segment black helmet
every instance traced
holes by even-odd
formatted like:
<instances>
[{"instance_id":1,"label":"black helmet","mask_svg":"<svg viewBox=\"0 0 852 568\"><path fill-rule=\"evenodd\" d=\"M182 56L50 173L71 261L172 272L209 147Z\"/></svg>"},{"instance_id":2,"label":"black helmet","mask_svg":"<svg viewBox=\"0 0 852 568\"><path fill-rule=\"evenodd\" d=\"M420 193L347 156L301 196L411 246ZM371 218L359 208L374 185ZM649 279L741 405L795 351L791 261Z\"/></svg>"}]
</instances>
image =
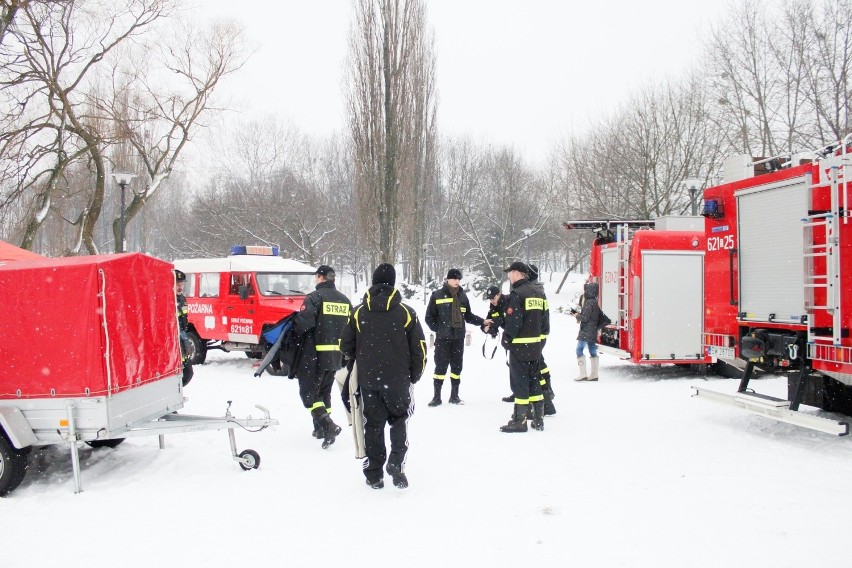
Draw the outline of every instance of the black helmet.
<instances>
[{"instance_id":1,"label":"black helmet","mask_svg":"<svg viewBox=\"0 0 852 568\"><path fill-rule=\"evenodd\" d=\"M186 275L183 271L176 269L174 269L175 278L176 282L181 283L186 281Z\"/></svg>"}]
</instances>

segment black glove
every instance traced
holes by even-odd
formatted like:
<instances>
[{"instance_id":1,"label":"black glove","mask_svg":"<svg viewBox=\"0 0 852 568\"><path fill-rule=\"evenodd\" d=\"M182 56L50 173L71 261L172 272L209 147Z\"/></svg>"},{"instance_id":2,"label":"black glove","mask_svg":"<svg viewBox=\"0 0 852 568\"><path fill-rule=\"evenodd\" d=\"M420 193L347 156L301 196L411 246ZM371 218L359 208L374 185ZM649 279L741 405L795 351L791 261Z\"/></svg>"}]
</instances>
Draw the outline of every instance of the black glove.
<instances>
[{"instance_id":1,"label":"black glove","mask_svg":"<svg viewBox=\"0 0 852 568\"><path fill-rule=\"evenodd\" d=\"M505 332L502 336L501 343L502 347L503 347L508 350L510 347L511 343L511 339Z\"/></svg>"},{"instance_id":2,"label":"black glove","mask_svg":"<svg viewBox=\"0 0 852 568\"><path fill-rule=\"evenodd\" d=\"M416 376L412 374L410 380L411 384L415 384L420 380L421 376L422 375L418 375Z\"/></svg>"}]
</instances>

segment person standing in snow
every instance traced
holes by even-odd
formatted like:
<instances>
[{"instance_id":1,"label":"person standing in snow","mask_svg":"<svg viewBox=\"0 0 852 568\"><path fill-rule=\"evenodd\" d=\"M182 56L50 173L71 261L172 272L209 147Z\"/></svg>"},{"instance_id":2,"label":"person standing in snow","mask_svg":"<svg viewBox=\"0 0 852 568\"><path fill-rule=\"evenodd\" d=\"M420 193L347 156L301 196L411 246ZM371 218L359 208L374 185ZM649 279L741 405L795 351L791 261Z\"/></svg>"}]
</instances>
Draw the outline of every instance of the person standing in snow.
<instances>
[{"instance_id":1,"label":"person standing in snow","mask_svg":"<svg viewBox=\"0 0 852 568\"><path fill-rule=\"evenodd\" d=\"M485 295L489 302L488 311L485 318L491 323L484 323L481 329L493 337L496 337L499 329L504 323L505 311L508 305L508 296L502 293L497 286L490 286L486 291ZM510 403L514 402L514 394L510 393L510 395L502 398L502 401Z\"/></svg>"},{"instance_id":2,"label":"person standing in snow","mask_svg":"<svg viewBox=\"0 0 852 568\"><path fill-rule=\"evenodd\" d=\"M190 355L190 341L187 333L188 329L188 305L183 290L186 279L186 275L183 271L175 269L176 314L178 319L180 348L182 360L182 385L186 387L193 377L194 373Z\"/></svg>"},{"instance_id":3,"label":"person standing in snow","mask_svg":"<svg viewBox=\"0 0 852 568\"><path fill-rule=\"evenodd\" d=\"M542 355L540 366L540 382L544 398L544 416L556 415L556 409L552 399L556 398L552 388L551 378L549 369ZM544 285L539 280L539 271L537 265L529 264L530 271L529 280L533 285L538 287L542 295L546 298L544 290ZM547 321L546 327L549 329L549 305L545 299L544 310L544 317ZM542 352L548 338L544 335L542 341Z\"/></svg>"},{"instance_id":4,"label":"person standing in snow","mask_svg":"<svg viewBox=\"0 0 852 568\"><path fill-rule=\"evenodd\" d=\"M419 380L426 365L426 345L424 333L414 310L401 302L401 294L394 288L396 275L393 265L383 263L376 268L372 277L372 285L367 291L361 304L357 306L342 331L341 349L346 359L357 363L358 381L365 419L364 437L366 457L363 468L367 485L375 489L384 487L382 468L387 460L386 472L390 474L396 487L403 488L409 486L404 467L408 448L407 421L414 411L413 385ZM386 423L390 431L391 453L387 455L384 432Z\"/></svg>"},{"instance_id":5,"label":"person standing in snow","mask_svg":"<svg viewBox=\"0 0 852 568\"><path fill-rule=\"evenodd\" d=\"M335 374L342 366L342 357L339 344L340 334L349 317L352 307L348 298L335 288L335 271L330 266L320 265L314 274L316 285L315 290L307 295L294 322L293 333L302 338L302 350L296 370L301 399L305 407L310 411L314 425L313 436L323 440L322 448L328 448L335 440L341 429L331 418L331 392Z\"/></svg>"},{"instance_id":6,"label":"person standing in snow","mask_svg":"<svg viewBox=\"0 0 852 568\"><path fill-rule=\"evenodd\" d=\"M462 274L459 269L451 268L448 272L444 285L432 293L424 319L430 330L435 333L435 344L434 397L427 405L433 407L442 404L441 392L446 376L448 365L450 369L451 391L449 404L464 404L459 397L460 376L463 366L464 344L466 332L465 322L481 327L486 321L472 313L468 299L460 284Z\"/></svg>"},{"instance_id":7,"label":"person standing in snow","mask_svg":"<svg viewBox=\"0 0 852 568\"><path fill-rule=\"evenodd\" d=\"M501 432L527 432L528 407L532 407L532 427L537 430L544 430L543 413L543 399L539 375L542 340L549 332L549 320L544 317L546 299L538 287L532 285L527 278L530 269L523 262L513 262L505 271L508 275L512 288L505 313L503 342L509 353L510 380L514 398L514 413L509 423L501 427Z\"/></svg>"},{"instance_id":8,"label":"person standing in snow","mask_svg":"<svg viewBox=\"0 0 852 568\"><path fill-rule=\"evenodd\" d=\"M582 308L575 316L580 326L577 341L576 353L580 375L574 381L598 381L599 361L596 344L598 332L598 325L601 315L601 310L597 301L599 286L594 282L587 282L584 286L584 292L581 302ZM588 374L584 351L588 347L591 364Z\"/></svg>"}]
</instances>

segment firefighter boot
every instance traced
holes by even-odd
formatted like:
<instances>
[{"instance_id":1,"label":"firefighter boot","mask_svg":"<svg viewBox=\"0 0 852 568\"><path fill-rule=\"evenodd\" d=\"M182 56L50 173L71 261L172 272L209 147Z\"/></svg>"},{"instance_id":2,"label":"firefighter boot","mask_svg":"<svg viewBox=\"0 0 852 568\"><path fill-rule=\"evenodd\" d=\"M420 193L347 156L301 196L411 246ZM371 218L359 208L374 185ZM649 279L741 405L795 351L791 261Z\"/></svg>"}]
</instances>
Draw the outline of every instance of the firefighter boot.
<instances>
[{"instance_id":1,"label":"firefighter boot","mask_svg":"<svg viewBox=\"0 0 852 568\"><path fill-rule=\"evenodd\" d=\"M512 403L514 402L514 395L512 394L509 395L501 399L503 402Z\"/></svg>"},{"instance_id":2,"label":"firefighter boot","mask_svg":"<svg viewBox=\"0 0 852 568\"><path fill-rule=\"evenodd\" d=\"M579 376L573 380L578 381L584 381L588 380L588 377L586 369L586 360L584 356L578 357Z\"/></svg>"},{"instance_id":3,"label":"firefighter boot","mask_svg":"<svg viewBox=\"0 0 852 568\"><path fill-rule=\"evenodd\" d=\"M313 411L311 412L313 423L314 429L311 435L315 438L320 439L324 438L324 429L318 417L319 413L314 413Z\"/></svg>"},{"instance_id":4,"label":"firefighter boot","mask_svg":"<svg viewBox=\"0 0 852 568\"><path fill-rule=\"evenodd\" d=\"M448 402L451 404L456 404L458 405L465 403L459 398L458 393L460 385L460 379L451 379L451 395Z\"/></svg>"},{"instance_id":5,"label":"firefighter boot","mask_svg":"<svg viewBox=\"0 0 852 568\"><path fill-rule=\"evenodd\" d=\"M599 357L591 357L591 367L588 380L591 381L598 381L599 361Z\"/></svg>"},{"instance_id":6,"label":"firefighter boot","mask_svg":"<svg viewBox=\"0 0 852 568\"><path fill-rule=\"evenodd\" d=\"M443 380L434 379L434 396L432 400L427 405L431 407L435 407L442 404L441 396L441 392L443 384Z\"/></svg>"},{"instance_id":7,"label":"firefighter boot","mask_svg":"<svg viewBox=\"0 0 852 568\"><path fill-rule=\"evenodd\" d=\"M527 405L523 405L515 404L513 417L511 419L508 424L500 427L501 432L511 433L522 432L528 432L527 421Z\"/></svg>"},{"instance_id":8,"label":"firefighter boot","mask_svg":"<svg viewBox=\"0 0 852 568\"><path fill-rule=\"evenodd\" d=\"M543 431L544 429L544 422L543 418L544 414L544 401L537 401L530 404L532 408L532 416L531 425L534 430Z\"/></svg>"},{"instance_id":9,"label":"firefighter boot","mask_svg":"<svg viewBox=\"0 0 852 568\"><path fill-rule=\"evenodd\" d=\"M544 401L544 416L551 416L556 414L556 409L552 401L555 397L555 396L552 390L549 390L544 393L545 400Z\"/></svg>"},{"instance_id":10,"label":"firefighter boot","mask_svg":"<svg viewBox=\"0 0 852 568\"><path fill-rule=\"evenodd\" d=\"M326 449L335 442L336 438L341 432L341 427L332 421L330 413L326 412L322 421L324 428L324 434L323 441L321 445L322 449Z\"/></svg>"}]
</instances>

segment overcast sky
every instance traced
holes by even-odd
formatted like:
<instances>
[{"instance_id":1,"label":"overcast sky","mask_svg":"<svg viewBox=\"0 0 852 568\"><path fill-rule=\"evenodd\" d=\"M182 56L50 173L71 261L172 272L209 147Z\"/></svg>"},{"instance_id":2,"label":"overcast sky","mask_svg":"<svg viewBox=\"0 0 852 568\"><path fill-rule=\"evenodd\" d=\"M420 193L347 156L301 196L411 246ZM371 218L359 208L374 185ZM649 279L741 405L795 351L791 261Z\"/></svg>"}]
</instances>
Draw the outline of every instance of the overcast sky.
<instances>
[{"instance_id":1,"label":"overcast sky","mask_svg":"<svg viewBox=\"0 0 852 568\"><path fill-rule=\"evenodd\" d=\"M611 0L580 2L565 0L428 0L428 18L436 39L440 132L452 135L466 134L478 141L512 145L534 163L543 161L552 145L563 135L580 131L592 120L616 108L634 90L654 78L677 77L698 62L701 31L722 18L729 5L728 0ZM341 83L352 11L352 0L194 0L206 16L228 16L240 20L257 51L243 69L222 87L250 115L277 113L308 133L324 136L344 129L344 109Z\"/></svg>"}]
</instances>

